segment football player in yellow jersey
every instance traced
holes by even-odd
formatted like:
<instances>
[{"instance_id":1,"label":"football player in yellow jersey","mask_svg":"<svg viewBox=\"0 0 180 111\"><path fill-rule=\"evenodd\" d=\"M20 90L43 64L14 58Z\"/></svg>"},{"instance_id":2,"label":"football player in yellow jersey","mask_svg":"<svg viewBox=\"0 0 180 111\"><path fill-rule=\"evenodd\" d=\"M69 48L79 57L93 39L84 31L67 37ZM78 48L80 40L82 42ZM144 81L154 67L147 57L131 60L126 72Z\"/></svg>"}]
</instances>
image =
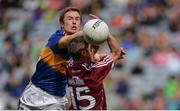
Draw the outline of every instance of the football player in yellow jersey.
<instances>
[{"instance_id":1,"label":"football player in yellow jersey","mask_svg":"<svg viewBox=\"0 0 180 111\"><path fill-rule=\"evenodd\" d=\"M52 34L48 41L46 45L42 50L40 54L39 60L36 66L36 70L32 77L31 81L27 87L26 88L20 99L18 109L23 110L64 110L67 103L67 99L65 98L66 90L67 79L65 73L66 67L70 58L67 47L69 43L73 38L77 37L82 36L81 25L82 18L79 9L78 9L74 7L69 7L62 10L59 20L61 29L57 30L54 34Z\"/></svg>"}]
</instances>

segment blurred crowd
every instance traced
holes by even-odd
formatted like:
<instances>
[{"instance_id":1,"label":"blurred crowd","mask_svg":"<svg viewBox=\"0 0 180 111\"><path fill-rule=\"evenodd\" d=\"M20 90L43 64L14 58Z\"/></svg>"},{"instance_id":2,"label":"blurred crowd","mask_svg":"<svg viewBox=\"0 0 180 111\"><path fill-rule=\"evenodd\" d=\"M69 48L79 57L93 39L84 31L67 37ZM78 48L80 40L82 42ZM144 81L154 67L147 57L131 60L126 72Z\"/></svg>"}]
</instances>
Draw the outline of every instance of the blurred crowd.
<instances>
[{"instance_id":1,"label":"blurred crowd","mask_svg":"<svg viewBox=\"0 0 180 111\"><path fill-rule=\"evenodd\" d=\"M35 69L40 49L44 46L51 34L59 28L58 16L61 9L67 6L75 6L82 10L84 24L88 19L88 14L91 13L95 14L108 23L111 31L118 41L120 46L124 48L126 52L125 59L117 62L105 81L105 87L107 99L108 109L143 109L176 110L180 110L180 20L179 22L180 14L180 0L0 0L0 85L0 109L16 109L17 107L19 97L28 83ZM105 42L101 47L100 51L106 54L109 50Z\"/></svg>"}]
</instances>

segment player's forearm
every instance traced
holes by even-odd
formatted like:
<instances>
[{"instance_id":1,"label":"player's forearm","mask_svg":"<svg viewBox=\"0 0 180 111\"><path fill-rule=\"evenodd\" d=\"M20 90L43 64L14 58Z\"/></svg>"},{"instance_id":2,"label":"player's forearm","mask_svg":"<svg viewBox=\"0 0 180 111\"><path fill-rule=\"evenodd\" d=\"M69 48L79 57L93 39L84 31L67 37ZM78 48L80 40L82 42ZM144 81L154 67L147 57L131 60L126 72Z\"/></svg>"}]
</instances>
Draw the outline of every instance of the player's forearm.
<instances>
[{"instance_id":1,"label":"player's forearm","mask_svg":"<svg viewBox=\"0 0 180 111\"><path fill-rule=\"evenodd\" d=\"M77 37L83 36L83 32L81 31L75 33L71 35L69 35L67 36L64 41L67 46L71 40Z\"/></svg>"},{"instance_id":2,"label":"player's forearm","mask_svg":"<svg viewBox=\"0 0 180 111\"><path fill-rule=\"evenodd\" d=\"M111 51L111 53L113 53L118 57L120 57L121 51L121 49L120 49L117 41L114 36L110 33L108 39L107 40L109 47Z\"/></svg>"}]
</instances>

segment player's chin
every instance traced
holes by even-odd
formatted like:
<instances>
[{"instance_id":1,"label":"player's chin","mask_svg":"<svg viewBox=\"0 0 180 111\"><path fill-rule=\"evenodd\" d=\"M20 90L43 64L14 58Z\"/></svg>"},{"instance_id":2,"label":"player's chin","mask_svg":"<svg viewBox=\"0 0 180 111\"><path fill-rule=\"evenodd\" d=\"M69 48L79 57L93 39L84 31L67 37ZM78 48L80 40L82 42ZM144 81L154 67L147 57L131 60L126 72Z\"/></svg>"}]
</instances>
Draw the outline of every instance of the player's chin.
<instances>
[{"instance_id":1,"label":"player's chin","mask_svg":"<svg viewBox=\"0 0 180 111\"><path fill-rule=\"evenodd\" d=\"M69 32L73 34L79 31L80 30L70 30Z\"/></svg>"}]
</instances>

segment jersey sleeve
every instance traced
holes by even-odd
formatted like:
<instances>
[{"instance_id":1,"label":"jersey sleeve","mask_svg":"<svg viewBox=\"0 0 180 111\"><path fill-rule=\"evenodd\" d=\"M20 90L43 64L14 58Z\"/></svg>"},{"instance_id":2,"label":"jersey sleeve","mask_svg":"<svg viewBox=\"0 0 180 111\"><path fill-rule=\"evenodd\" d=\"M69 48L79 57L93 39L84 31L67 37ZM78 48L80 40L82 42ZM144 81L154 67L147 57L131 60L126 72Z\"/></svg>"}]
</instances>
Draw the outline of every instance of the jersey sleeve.
<instances>
[{"instance_id":1,"label":"jersey sleeve","mask_svg":"<svg viewBox=\"0 0 180 111\"><path fill-rule=\"evenodd\" d=\"M105 78L112 68L114 64L112 57L108 56L105 56L103 59L92 66L92 69L93 73L92 71L93 75L92 73L91 78L95 81L99 83L102 83Z\"/></svg>"},{"instance_id":2,"label":"jersey sleeve","mask_svg":"<svg viewBox=\"0 0 180 111\"><path fill-rule=\"evenodd\" d=\"M57 52L61 49L66 48L63 46L64 36L63 35L59 36L53 35L48 41L47 47L48 45L49 49L50 47L53 52Z\"/></svg>"},{"instance_id":3,"label":"jersey sleeve","mask_svg":"<svg viewBox=\"0 0 180 111\"><path fill-rule=\"evenodd\" d=\"M62 36L64 37L60 37L62 38L58 40L58 47L60 48L64 48L65 47L64 43L65 39L65 36Z\"/></svg>"}]
</instances>

